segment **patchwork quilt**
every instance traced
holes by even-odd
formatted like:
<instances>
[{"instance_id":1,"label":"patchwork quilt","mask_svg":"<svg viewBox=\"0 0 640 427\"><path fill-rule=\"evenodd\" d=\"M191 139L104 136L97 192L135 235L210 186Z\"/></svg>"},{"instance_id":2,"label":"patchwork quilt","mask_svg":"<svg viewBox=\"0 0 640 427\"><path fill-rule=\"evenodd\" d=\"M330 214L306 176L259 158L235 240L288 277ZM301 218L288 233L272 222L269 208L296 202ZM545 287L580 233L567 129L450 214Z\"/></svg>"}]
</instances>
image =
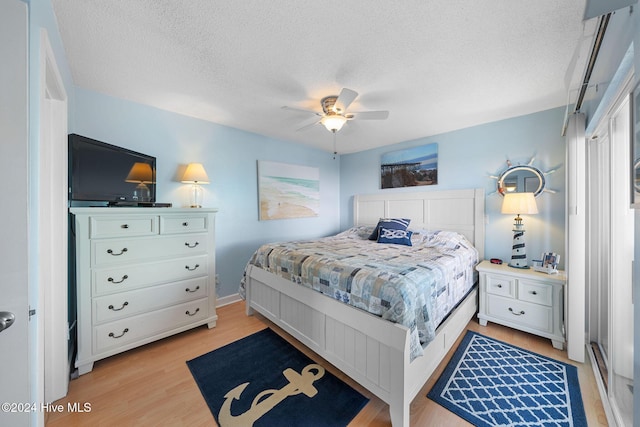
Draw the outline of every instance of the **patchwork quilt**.
<instances>
[{"instance_id":1,"label":"patchwork quilt","mask_svg":"<svg viewBox=\"0 0 640 427\"><path fill-rule=\"evenodd\" d=\"M409 328L411 332L411 359L422 355L422 345L428 344L434 337L437 326L474 285L474 268L478 261L478 252L464 236L455 232L441 231L414 230L410 237L412 246L379 243L368 239L374 227L355 227L333 236L314 240L265 244L254 253L248 264L261 268L298 284L315 290L335 299ZM245 278L240 286L240 294L244 297Z\"/></svg>"}]
</instances>

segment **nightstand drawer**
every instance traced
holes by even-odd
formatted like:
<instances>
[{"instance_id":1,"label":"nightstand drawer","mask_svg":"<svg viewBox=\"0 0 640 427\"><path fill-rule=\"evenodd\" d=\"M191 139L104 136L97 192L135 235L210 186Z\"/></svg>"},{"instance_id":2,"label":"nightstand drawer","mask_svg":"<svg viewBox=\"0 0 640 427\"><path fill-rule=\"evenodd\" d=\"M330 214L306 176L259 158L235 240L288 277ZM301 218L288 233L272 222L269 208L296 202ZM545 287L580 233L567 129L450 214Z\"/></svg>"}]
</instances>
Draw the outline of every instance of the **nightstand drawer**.
<instances>
[{"instance_id":1,"label":"nightstand drawer","mask_svg":"<svg viewBox=\"0 0 640 427\"><path fill-rule=\"evenodd\" d=\"M487 315L504 320L512 324L516 324L540 331L549 332L553 332L552 321L553 317L551 307L534 304L506 298L494 295L487 295Z\"/></svg>"},{"instance_id":2,"label":"nightstand drawer","mask_svg":"<svg viewBox=\"0 0 640 427\"><path fill-rule=\"evenodd\" d=\"M503 296L508 297L515 298L516 281L515 279L504 276L490 274L486 274L486 292L490 294Z\"/></svg>"},{"instance_id":3,"label":"nightstand drawer","mask_svg":"<svg viewBox=\"0 0 640 427\"><path fill-rule=\"evenodd\" d=\"M521 279L518 282L518 299L520 300L548 306L552 306L553 296L553 290L551 285Z\"/></svg>"}]
</instances>

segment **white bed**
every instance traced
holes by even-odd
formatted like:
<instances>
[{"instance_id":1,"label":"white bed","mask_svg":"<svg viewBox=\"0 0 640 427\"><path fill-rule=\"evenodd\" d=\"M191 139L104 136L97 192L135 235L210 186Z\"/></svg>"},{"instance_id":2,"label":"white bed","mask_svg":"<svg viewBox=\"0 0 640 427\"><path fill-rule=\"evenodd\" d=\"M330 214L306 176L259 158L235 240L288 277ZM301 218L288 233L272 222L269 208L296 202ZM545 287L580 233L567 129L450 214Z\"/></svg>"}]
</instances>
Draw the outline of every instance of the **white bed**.
<instances>
[{"instance_id":1,"label":"white bed","mask_svg":"<svg viewBox=\"0 0 640 427\"><path fill-rule=\"evenodd\" d=\"M294 285L289 281L257 267L248 266L245 285L248 316L258 311L388 404L393 426L409 426L411 402L455 342L477 310L477 289L473 290L438 328L435 339L424 347L424 356L410 360L410 338L408 329L342 303L305 287ZM409 193L393 192L354 196L354 226L365 225L375 226L381 217L399 217L411 219L411 227L455 231L465 235L478 251L481 261L484 257L484 189L479 189L413 192ZM356 330L352 325L359 325Z\"/></svg>"}]
</instances>

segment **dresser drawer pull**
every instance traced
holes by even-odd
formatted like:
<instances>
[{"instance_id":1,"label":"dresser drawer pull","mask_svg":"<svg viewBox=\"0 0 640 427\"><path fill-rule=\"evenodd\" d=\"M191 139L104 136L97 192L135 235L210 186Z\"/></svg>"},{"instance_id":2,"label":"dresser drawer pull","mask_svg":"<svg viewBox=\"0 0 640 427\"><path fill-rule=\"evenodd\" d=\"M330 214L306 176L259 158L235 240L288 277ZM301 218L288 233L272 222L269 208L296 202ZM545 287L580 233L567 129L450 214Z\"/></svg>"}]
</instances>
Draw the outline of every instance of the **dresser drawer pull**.
<instances>
[{"instance_id":1,"label":"dresser drawer pull","mask_svg":"<svg viewBox=\"0 0 640 427\"><path fill-rule=\"evenodd\" d=\"M533 295L537 295L537 293L534 289L534 291L530 291L531 294Z\"/></svg>"},{"instance_id":2,"label":"dresser drawer pull","mask_svg":"<svg viewBox=\"0 0 640 427\"><path fill-rule=\"evenodd\" d=\"M191 268L187 265L186 264L185 269L190 270L188 271L193 271L197 269L199 266L199 264L194 264L196 265L192 268Z\"/></svg>"},{"instance_id":3,"label":"dresser drawer pull","mask_svg":"<svg viewBox=\"0 0 640 427\"><path fill-rule=\"evenodd\" d=\"M183 221L182 226L187 227L188 227L189 223L188 222L184 222Z\"/></svg>"},{"instance_id":4,"label":"dresser drawer pull","mask_svg":"<svg viewBox=\"0 0 640 427\"><path fill-rule=\"evenodd\" d=\"M189 316L193 316L198 313L200 309L199 308L195 308L197 309L192 313L188 310L184 313Z\"/></svg>"},{"instance_id":5,"label":"dresser drawer pull","mask_svg":"<svg viewBox=\"0 0 640 427\"><path fill-rule=\"evenodd\" d=\"M186 288L185 291L191 293L197 292L200 288L199 284L194 290L189 289L191 288Z\"/></svg>"},{"instance_id":6,"label":"dresser drawer pull","mask_svg":"<svg viewBox=\"0 0 640 427\"><path fill-rule=\"evenodd\" d=\"M514 312L514 311L510 306L508 309L512 314L518 316L523 315L526 313L522 310L518 313Z\"/></svg>"},{"instance_id":7,"label":"dresser drawer pull","mask_svg":"<svg viewBox=\"0 0 640 427\"><path fill-rule=\"evenodd\" d=\"M122 280L117 281L110 277L107 279L108 281L114 283L114 284L118 284L124 282L127 278L128 280L128 275L123 275L121 279Z\"/></svg>"},{"instance_id":8,"label":"dresser drawer pull","mask_svg":"<svg viewBox=\"0 0 640 427\"><path fill-rule=\"evenodd\" d=\"M126 334L129 330L128 328L125 328L121 334L117 336L112 332L110 332L108 336L116 339L120 338Z\"/></svg>"},{"instance_id":9,"label":"dresser drawer pull","mask_svg":"<svg viewBox=\"0 0 640 427\"><path fill-rule=\"evenodd\" d=\"M502 288L502 284L497 284L497 286L496 284L497 288Z\"/></svg>"},{"instance_id":10,"label":"dresser drawer pull","mask_svg":"<svg viewBox=\"0 0 640 427\"><path fill-rule=\"evenodd\" d=\"M123 224L122 223L121 228L126 229L130 228L129 227L129 225L127 224Z\"/></svg>"},{"instance_id":11,"label":"dresser drawer pull","mask_svg":"<svg viewBox=\"0 0 640 427\"><path fill-rule=\"evenodd\" d=\"M119 252L121 253L114 253L113 250L109 249L108 248L107 253L113 256L119 256L125 253L128 249L125 247Z\"/></svg>"},{"instance_id":12,"label":"dresser drawer pull","mask_svg":"<svg viewBox=\"0 0 640 427\"><path fill-rule=\"evenodd\" d=\"M113 305L109 305L108 308L109 309L113 311L120 311L124 309L129 303L126 301L125 301L120 308L114 308L114 306Z\"/></svg>"},{"instance_id":13,"label":"dresser drawer pull","mask_svg":"<svg viewBox=\"0 0 640 427\"><path fill-rule=\"evenodd\" d=\"M199 245L199 242L196 241L192 246L189 242L185 242L185 246L189 247L190 248L194 248Z\"/></svg>"}]
</instances>

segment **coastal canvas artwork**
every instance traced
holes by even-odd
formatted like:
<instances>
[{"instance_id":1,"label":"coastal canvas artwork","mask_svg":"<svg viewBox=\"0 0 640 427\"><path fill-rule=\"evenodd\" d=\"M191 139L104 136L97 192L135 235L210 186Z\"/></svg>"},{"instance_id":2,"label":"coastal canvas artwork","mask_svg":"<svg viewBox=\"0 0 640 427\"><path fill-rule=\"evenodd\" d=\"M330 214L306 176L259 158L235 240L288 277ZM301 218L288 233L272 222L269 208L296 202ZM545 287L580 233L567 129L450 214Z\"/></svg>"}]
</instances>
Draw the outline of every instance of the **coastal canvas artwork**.
<instances>
[{"instance_id":1,"label":"coastal canvas artwork","mask_svg":"<svg viewBox=\"0 0 640 427\"><path fill-rule=\"evenodd\" d=\"M317 217L319 213L320 200L319 183L319 169L310 167L267 161L258 161L259 216L260 220L267 220L312 217Z\"/></svg>"},{"instance_id":2,"label":"coastal canvas artwork","mask_svg":"<svg viewBox=\"0 0 640 427\"><path fill-rule=\"evenodd\" d=\"M391 152L382 155L381 162L381 189L414 186L434 185L438 183L438 147L437 143L433 143L408 149Z\"/></svg>"}]
</instances>

